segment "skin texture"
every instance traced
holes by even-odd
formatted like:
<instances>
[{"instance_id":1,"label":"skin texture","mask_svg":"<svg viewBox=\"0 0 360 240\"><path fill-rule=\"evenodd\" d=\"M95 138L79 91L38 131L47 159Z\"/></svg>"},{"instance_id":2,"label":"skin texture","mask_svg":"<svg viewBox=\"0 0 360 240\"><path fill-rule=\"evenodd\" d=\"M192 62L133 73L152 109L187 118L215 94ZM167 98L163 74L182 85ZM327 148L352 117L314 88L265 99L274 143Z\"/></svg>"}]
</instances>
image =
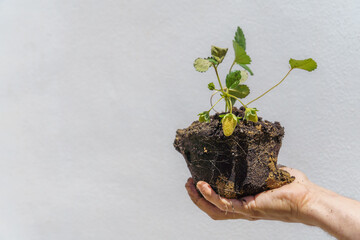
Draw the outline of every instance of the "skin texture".
<instances>
[{"instance_id":1,"label":"skin texture","mask_svg":"<svg viewBox=\"0 0 360 240\"><path fill-rule=\"evenodd\" d=\"M252 221L257 220L275 220L287 222L296 222L319 227L339 239L360 239L360 203L354 200L339 195L326 189L320 187L312 182L301 172L295 169L285 167L281 168L288 171L291 175L296 177L295 181L290 184L252 196L248 196L241 199L228 199L218 196L206 182L200 181L195 186L192 178L189 178L185 186L192 201L197 206L214 220L243 219ZM196 187L201 193L197 193Z\"/></svg>"}]
</instances>

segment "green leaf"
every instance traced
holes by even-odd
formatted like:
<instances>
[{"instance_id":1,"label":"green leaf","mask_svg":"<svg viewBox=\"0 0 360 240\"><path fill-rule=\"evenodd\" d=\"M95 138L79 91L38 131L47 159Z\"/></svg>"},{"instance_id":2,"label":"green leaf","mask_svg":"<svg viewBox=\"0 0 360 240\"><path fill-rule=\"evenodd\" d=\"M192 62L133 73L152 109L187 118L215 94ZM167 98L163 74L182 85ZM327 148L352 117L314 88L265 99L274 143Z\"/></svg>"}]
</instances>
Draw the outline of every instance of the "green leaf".
<instances>
[{"instance_id":1,"label":"green leaf","mask_svg":"<svg viewBox=\"0 0 360 240\"><path fill-rule=\"evenodd\" d=\"M250 64L251 60L251 58L247 55L245 51L237 42L233 41L233 45L235 53L235 62L238 64Z\"/></svg>"},{"instance_id":2,"label":"green leaf","mask_svg":"<svg viewBox=\"0 0 360 240\"><path fill-rule=\"evenodd\" d=\"M240 83L244 83L247 79L248 77L248 73L245 71L241 71L237 70L237 71L230 72L226 77L226 85L228 89L233 88L240 84Z\"/></svg>"},{"instance_id":3,"label":"green leaf","mask_svg":"<svg viewBox=\"0 0 360 240\"><path fill-rule=\"evenodd\" d=\"M210 118L209 113L208 111L205 111L203 112L199 114L198 113L199 119L199 121L202 122L210 122Z\"/></svg>"},{"instance_id":4,"label":"green leaf","mask_svg":"<svg viewBox=\"0 0 360 240\"><path fill-rule=\"evenodd\" d=\"M238 43L245 51L246 49L246 42L244 34L241 28L239 27L238 26L236 33L235 31L235 36L234 41Z\"/></svg>"},{"instance_id":5,"label":"green leaf","mask_svg":"<svg viewBox=\"0 0 360 240\"><path fill-rule=\"evenodd\" d=\"M212 65L210 61L206 59L201 58L197 58L194 62L194 66L197 71L202 72L206 72L211 65Z\"/></svg>"},{"instance_id":6,"label":"green leaf","mask_svg":"<svg viewBox=\"0 0 360 240\"><path fill-rule=\"evenodd\" d=\"M215 86L213 82L212 82L208 84L208 89L212 91L213 90L215 90Z\"/></svg>"},{"instance_id":7,"label":"green leaf","mask_svg":"<svg viewBox=\"0 0 360 240\"><path fill-rule=\"evenodd\" d=\"M311 71L315 70L317 67L317 63L311 58L310 58L303 60L296 60L291 58L289 61L289 63L292 69L297 68L305 70L310 72Z\"/></svg>"},{"instance_id":8,"label":"green leaf","mask_svg":"<svg viewBox=\"0 0 360 240\"><path fill-rule=\"evenodd\" d=\"M214 59L219 63L221 63L223 60L228 50L228 48L220 48L215 46L211 46L211 54Z\"/></svg>"},{"instance_id":9,"label":"green leaf","mask_svg":"<svg viewBox=\"0 0 360 240\"><path fill-rule=\"evenodd\" d=\"M255 108L246 108L244 115L245 120L250 121L252 121L256 123L258 121L258 117L256 112L259 111Z\"/></svg>"},{"instance_id":10,"label":"green leaf","mask_svg":"<svg viewBox=\"0 0 360 240\"><path fill-rule=\"evenodd\" d=\"M241 72L241 76L240 83L244 83L248 78L248 73L246 71L242 70L243 71L239 71Z\"/></svg>"},{"instance_id":11,"label":"green leaf","mask_svg":"<svg viewBox=\"0 0 360 240\"><path fill-rule=\"evenodd\" d=\"M238 122L238 121L237 117L233 114L232 113L228 113L223 117L221 122L222 124L223 132L225 136L229 136L233 133L236 126Z\"/></svg>"},{"instance_id":12,"label":"green leaf","mask_svg":"<svg viewBox=\"0 0 360 240\"><path fill-rule=\"evenodd\" d=\"M250 75L254 75L250 68L245 64L238 64L250 73Z\"/></svg>"},{"instance_id":13,"label":"green leaf","mask_svg":"<svg viewBox=\"0 0 360 240\"><path fill-rule=\"evenodd\" d=\"M219 63L213 58L211 57L209 57L205 60L207 60L214 64L214 65L218 65Z\"/></svg>"},{"instance_id":14,"label":"green leaf","mask_svg":"<svg viewBox=\"0 0 360 240\"><path fill-rule=\"evenodd\" d=\"M239 85L237 86L229 89L229 94L230 94L236 97L241 99L246 97L250 92L250 91L247 85Z\"/></svg>"},{"instance_id":15,"label":"green leaf","mask_svg":"<svg viewBox=\"0 0 360 240\"><path fill-rule=\"evenodd\" d=\"M240 99L244 98L250 93L250 89L245 85L239 85L233 88L229 89L229 94L234 96ZM233 106L236 102L236 99L231 97L230 99Z\"/></svg>"},{"instance_id":16,"label":"green leaf","mask_svg":"<svg viewBox=\"0 0 360 240\"><path fill-rule=\"evenodd\" d=\"M239 81L240 83L241 76L242 78L241 71L234 71L227 74L226 79L226 84L227 88L229 88L237 81Z\"/></svg>"}]
</instances>

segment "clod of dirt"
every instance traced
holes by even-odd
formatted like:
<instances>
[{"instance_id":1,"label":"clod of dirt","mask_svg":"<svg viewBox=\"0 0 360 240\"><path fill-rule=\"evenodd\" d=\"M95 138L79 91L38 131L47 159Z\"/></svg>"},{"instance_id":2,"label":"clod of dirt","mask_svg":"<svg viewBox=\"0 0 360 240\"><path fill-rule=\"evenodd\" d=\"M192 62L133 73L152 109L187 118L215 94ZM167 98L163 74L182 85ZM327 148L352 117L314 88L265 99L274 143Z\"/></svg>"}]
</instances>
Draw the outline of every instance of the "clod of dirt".
<instances>
[{"instance_id":1,"label":"clod of dirt","mask_svg":"<svg viewBox=\"0 0 360 240\"><path fill-rule=\"evenodd\" d=\"M260 117L258 123L242 121L237 125L233 134L228 137L223 135L221 121L219 114L211 115L210 123L195 121L187 129L177 129L174 145L175 149L181 153L184 157L188 167L195 182L202 181L209 183L216 192L223 197L230 198L239 198L244 196L253 195L271 189L277 188L292 182L295 178L285 171L277 168L277 158L281 145L282 139L284 135L284 129L279 122L272 123L268 121L263 121ZM233 107L233 114L239 117L243 117L244 113L244 108L237 109Z\"/></svg>"}]
</instances>

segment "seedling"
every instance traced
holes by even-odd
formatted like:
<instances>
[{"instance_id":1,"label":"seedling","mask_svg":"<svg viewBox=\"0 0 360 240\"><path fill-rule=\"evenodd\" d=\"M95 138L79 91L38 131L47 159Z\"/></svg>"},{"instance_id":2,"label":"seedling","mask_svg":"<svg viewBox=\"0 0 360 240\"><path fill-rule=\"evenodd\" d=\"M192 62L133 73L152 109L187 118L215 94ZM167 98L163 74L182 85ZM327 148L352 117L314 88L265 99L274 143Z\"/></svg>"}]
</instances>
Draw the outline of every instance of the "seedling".
<instances>
[{"instance_id":1,"label":"seedling","mask_svg":"<svg viewBox=\"0 0 360 240\"><path fill-rule=\"evenodd\" d=\"M283 82L294 68L301 69L311 72L317 68L316 62L311 58L303 60L296 60L291 58L289 61L290 69L286 75L275 85L256 98L245 104L240 100L248 96L250 92L249 87L243 83L248 79L248 75L254 75L248 65L251 63L251 59L246 52L246 42L244 34L241 28L238 26L233 42L233 46L235 54L235 58L225 79L225 88L222 84L217 70L227 53L228 48L222 48L214 46L211 46L211 57L205 58L197 58L194 63L195 69L200 72L206 72L211 67L213 67L218 81L219 86L217 89L213 82L208 84L208 89L214 92L210 98L211 108L208 110L198 114L200 122L210 122L210 112L222 99L225 103L225 114L220 115L224 136L231 136L239 121L247 121L258 122L257 109L248 107L251 104L265 95ZM232 113L232 109L237 100L245 109L244 118L239 118ZM220 99L214 104L212 104L212 97L218 93L220 94ZM235 64L237 64L245 70L231 71Z\"/></svg>"}]
</instances>

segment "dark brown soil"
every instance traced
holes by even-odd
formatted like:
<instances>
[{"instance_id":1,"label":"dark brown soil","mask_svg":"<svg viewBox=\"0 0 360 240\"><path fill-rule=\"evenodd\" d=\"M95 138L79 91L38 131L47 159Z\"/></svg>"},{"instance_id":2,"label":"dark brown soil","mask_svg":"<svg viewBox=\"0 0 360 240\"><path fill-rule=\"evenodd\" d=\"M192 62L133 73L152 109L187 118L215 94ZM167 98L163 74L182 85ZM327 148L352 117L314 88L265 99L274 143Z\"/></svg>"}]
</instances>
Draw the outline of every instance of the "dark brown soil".
<instances>
[{"instance_id":1,"label":"dark brown soil","mask_svg":"<svg viewBox=\"0 0 360 240\"><path fill-rule=\"evenodd\" d=\"M177 130L174 146L185 158L188 167L195 182L202 180L208 182L217 193L224 197L231 198L238 198L249 195L254 195L263 191L280 187L284 185L292 182L295 178L285 171L277 168L277 158L281 145L282 139L284 135L284 129L279 122L272 123L268 121L263 121L260 117L257 123L242 121L237 125L233 134L228 137L224 136L222 129L221 120L218 113L211 117L211 123L201 123L198 121L193 122L188 128ZM233 113L239 117L243 117L243 108L238 109L234 108Z\"/></svg>"}]
</instances>

